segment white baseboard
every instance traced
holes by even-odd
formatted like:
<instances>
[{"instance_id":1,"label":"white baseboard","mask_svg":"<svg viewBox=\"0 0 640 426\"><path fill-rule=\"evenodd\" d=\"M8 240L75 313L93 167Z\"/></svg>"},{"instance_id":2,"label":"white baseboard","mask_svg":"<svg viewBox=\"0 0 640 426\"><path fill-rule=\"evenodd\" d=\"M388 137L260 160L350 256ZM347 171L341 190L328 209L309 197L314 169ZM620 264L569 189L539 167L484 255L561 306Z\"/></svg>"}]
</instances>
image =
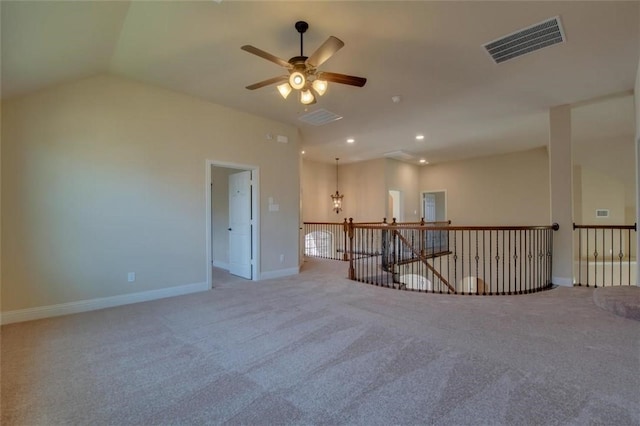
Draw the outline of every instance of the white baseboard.
<instances>
[{"instance_id":1,"label":"white baseboard","mask_svg":"<svg viewBox=\"0 0 640 426\"><path fill-rule=\"evenodd\" d=\"M297 267L291 268L272 271L261 272L260 275L259 280L273 279L288 276L295 275L300 273L300 268L298 265Z\"/></svg>"},{"instance_id":2,"label":"white baseboard","mask_svg":"<svg viewBox=\"0 0 640 426\"><path fill-rule=\"evenodd\" d=\"M226 262L219 261L217 260L213 260L212 263L213 267L220 268L220 269L229 270L229 264Z\"/></svg>"},{"instance_id":3,"label":"white baseboard","mask_svg":"<svg viewBox=\"0 0 640 426\"><path fill-rule=\"evenodd\" d=\"M574 285L573 278L559 277L552 277L552 281L551 279L552 284L560 286L571 287Z\"/></svg>"},{"instance_id":4,"label":"white baseboard","mask_svg":"<svg viewBox=\"0 0 640 426\"><path fill-rule=\"evenodd\" d=\"M124 305L182 295L209 290L209 285L205 282L197 283L135 293L79 301L25 309L3 312L1 313L0 324L7 324L52 317L89 311Z\"/></svg>"}]
</instances>

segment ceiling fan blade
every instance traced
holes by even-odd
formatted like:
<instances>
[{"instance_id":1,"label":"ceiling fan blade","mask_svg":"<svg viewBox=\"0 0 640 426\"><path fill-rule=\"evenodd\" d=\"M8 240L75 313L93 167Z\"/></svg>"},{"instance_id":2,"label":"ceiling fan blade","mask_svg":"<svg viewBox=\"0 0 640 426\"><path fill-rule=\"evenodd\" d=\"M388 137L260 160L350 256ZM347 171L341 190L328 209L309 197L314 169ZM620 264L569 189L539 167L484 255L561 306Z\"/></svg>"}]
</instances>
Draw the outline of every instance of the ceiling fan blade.
<instances>
[{"instance_id":1,"label":"ceiling fan blade","mask_svg":"<svg viewBox=\"0 0 640 426\"><path fill-rule=\"evenodd\" d=\"M288 68L293 67L286 61L269 53L250 45L245 45L241 47L241 49L248 52L275 63L283 67Z\"/></svg>"},{"instance_id":2,"label":"ceiling fan blade","mask_svg":"<svg viewBox=\"0 0 640 426\"><path fill-rule=\"evenodd\" d=\"M320 79L336 83L345 84L354 86L363 87L366 83L368 79L360 77L336 73L328 72L321 72L316 75Z\"/></svg>"},{"instance_id":3,"label":"ceiling fan blade","mask_svg":"<svg viewBox=\"0 0 640 426\"><path fill-rule=\"evenodd\" d=\"M247 86L246 85L246 89L253 90L267 86L273 84L283 82L288 80L289 76L277 76L279 77L275 77Z\"/></svg>"},{"instance_id":4,"label":"ceiling fan blade","mask_svg":"<svg viewBox=\"0 0 640 426\"><path fill-rule=\"evenodd\" d=\"M316 68L318 67L327 60L340 49L344 46L344 42L334 36L330 36L306 61L306 63Z\"/></svg>"}]
</instances>

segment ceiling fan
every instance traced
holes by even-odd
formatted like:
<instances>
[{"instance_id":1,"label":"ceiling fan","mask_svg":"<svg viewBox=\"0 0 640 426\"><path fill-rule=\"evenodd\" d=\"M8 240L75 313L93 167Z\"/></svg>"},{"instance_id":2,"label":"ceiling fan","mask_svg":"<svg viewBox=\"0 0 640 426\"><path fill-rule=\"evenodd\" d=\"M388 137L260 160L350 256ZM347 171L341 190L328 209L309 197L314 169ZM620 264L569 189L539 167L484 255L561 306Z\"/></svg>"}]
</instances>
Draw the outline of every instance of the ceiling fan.
<instances>
[{"instance_id":1,"label":"ceiling fan","mask_svg":"<svg viewBox=\"0 0 640 426\"><path fill-rule=\"evenodd\" d=\"M252 90L279 83L277 87L281 95L286 99L293 89L300 91L300 102L306 105L316 103L314 93L320 97L325 93L329 82L362 87L367 83L365 78L318 70L317 68L325 62L340 49L344 46L344 42L331 35L309 58L303 54L303 36L309 26L307 22L299 21L294 24L296 29L300 35L300 55L293 57L286 61L269 53L250 45L243 45L241 49L275 63L287 69L290 74L275 77L247 86L247 89Z\"/></svg>"}]
</instances>

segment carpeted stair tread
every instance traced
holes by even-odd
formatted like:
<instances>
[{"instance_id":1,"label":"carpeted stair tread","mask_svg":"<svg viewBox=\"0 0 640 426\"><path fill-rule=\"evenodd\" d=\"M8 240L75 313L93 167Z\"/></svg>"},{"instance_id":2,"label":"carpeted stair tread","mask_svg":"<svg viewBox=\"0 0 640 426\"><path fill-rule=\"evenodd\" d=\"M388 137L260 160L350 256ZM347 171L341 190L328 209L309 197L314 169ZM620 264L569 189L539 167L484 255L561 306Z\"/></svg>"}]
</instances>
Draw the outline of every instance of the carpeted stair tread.
<instances>
[{"instance_id":1,"label":"carpeted stair tread","mask_svg":"<svg viewBox=\"0 0 640 426\"><path fill-rule=\"evenodd\" d=\"M640 287L636 286L623 286L621 287L609 287L597 288L593 293L593 298L596 305L605 310L620 316L640 321Z\"/></svg>"}]
</instances>

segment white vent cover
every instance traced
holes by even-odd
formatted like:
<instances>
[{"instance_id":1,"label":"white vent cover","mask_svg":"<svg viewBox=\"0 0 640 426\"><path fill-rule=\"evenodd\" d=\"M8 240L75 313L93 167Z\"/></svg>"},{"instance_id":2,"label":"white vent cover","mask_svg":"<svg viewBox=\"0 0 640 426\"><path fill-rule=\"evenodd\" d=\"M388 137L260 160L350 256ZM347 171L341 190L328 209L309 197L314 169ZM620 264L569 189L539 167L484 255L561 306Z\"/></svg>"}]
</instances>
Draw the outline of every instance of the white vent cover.
<instances>
[{"instance_id":1,"label":"white vent cover","mask_svg":"<svg viewBox=\"0 0 640 426\"><path fill-rule=\"evenodd\" d=\"M545 21L515 32L483 45L492 58L496 63L500 63L535 51L545 47L564 42L565 38L564 32L560 21L560 17L556 16Z\"/></svg>"},{"instance_id":2,"label":"white vent cover","mask_svg":"<svg viewBox=\"0 0 640 426\"><path fill-rule=\"evenodd\" d=\"M297 118L306 123L311 124L316 126L320 126L328 123L342 119L343 117L329 111L321 108L308 113Z\"/></svg>"}]
</instances>

